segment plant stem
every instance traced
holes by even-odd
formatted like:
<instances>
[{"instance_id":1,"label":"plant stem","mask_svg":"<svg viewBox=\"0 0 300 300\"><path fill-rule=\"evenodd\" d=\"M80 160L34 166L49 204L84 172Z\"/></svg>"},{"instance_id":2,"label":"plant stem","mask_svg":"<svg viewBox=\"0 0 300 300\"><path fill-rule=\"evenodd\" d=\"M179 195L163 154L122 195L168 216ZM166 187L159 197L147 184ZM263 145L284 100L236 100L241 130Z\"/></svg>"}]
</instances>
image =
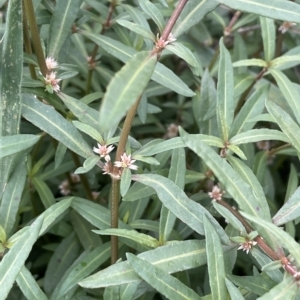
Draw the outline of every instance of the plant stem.
<instances>
[{"instance_id":1,"label":"plant stem","mask_svg":"<svg viewBox=\"0 0 300 300\"><path fill-rule=\"evenodd\" d=\"M165 27L161 37L163 41L164 40L167 40L178 18L182 11L188 0L180 0L180 1L176 7L168 22Z\"/></svg>"},{"instance_id":2,"label":"plant stem","mask_svg":"<svg viewBox=\"0 0 300 300\"><path fill-rule=\"evenodd\" d=\"M138 105L141 99L141 95L132 107L131 107L126 116L119 141L115 160L120 160L122 154L124 153L127 141L129 135L133 120L137 110ZM112 198L111 212L111 228L118 228L118 221L119 199L119 185L120 183L117 177L119 173L119 167L113 167L112 187L111 194ZM114 264L118 259L118 236L111 236L111 264Z\"/></svg>"},{"instance_id":3,"label":"plant stem","mask_svg":"<svg viewBox=\"0 0 300 300\"><path fill-rule=\"evenodd\" d=\"M32 50L30 40L29 32L28 27L27 18L26 13L24 8L23 10L23 28L24 44L26 53L30 54L30 55L32 54ZM30 74L32 79L37 79L36 73L35 70L34 65L29 63L28 66L29 66ZM24 6L24 0L23 1L23 8Z\"/></svg>"},{"instance_id":4,"label":"plant stem","mask_svg":"<svg viewBox=\"0 0 300 300\"><path fill-rule=\"evenodd\" d=\"M91 89L92 79L95 62L95 58L97 54L99 47L98 45L95 45L90 59L89 64L91 67L88 74L86 90L86 95L88 95L89 94ZM112 1L109 8L109 13L106 21L102 28L101 33L99 34L104 34L107 28L111 27L110 26L111 19L116 5L116 1Z\"/></svg>"},{"instance_id":5,"label":"plant stem","mask_svg":"<svg viewBox=\"0 0 300 300\"><path fill-rule=\"evenodd\" d=\"M276 148L272 149L271 150L267 152L267 155L270 157L274 155L281 150L284 149L291 147L291 145L289 144L286 144L282 145Z\"/></svg>"},{"instance_id":6,"label":"plant stem","mask_svg":"<svg viewBox=\"0 0 300 300\"><path fill-rule=\"evenodd\" d=\"M40 37L36 21L34 9L32 2L32 0L27 0L23 2L25 7L26 14L30 28L31 36L35 52L41 72L45 78L47 73L49 73L49 71L47 68L43 51L41 44Z\"/></svg>"},{"instance_id":7,"label":"plant stem","mask_svg":"<svg viewBox=\"0 0 300 300\"><path fill-rule=\"evenodd\" d=\"M121 156L124 152L134 117L136 113L138 105L141 99L142 94L130 109L127 114L125 119L117 149L115 160L120 160ZM118 228L118 219L119 197L119 177L118 179L119 172L119 168L114 166L112 177L112 188L111 193L112 197L111 214L111 228ZM168 22L163 32L162 39L168 40L167 39L184 7L188 0L180 0L179 4L178 4ZM118 236L111 236L111 264L114 264L118 259ZM153 50L151 54L156 56L157 50Z\"/></svg>"},{"instance_id":8,"label":"plant stem","mask_svg":"<svg viewBox=\"0 0 300 300\"><path fill-rule=\"evenodd\" d=\"M260 73L256 76L254 80L251 84L242 94L235 109L234 116L236 116L246 101L246 99L252 89L257 81L262 78L265 73L267 72L267 68L263 68Z\"/></svg>"}]
</instances>

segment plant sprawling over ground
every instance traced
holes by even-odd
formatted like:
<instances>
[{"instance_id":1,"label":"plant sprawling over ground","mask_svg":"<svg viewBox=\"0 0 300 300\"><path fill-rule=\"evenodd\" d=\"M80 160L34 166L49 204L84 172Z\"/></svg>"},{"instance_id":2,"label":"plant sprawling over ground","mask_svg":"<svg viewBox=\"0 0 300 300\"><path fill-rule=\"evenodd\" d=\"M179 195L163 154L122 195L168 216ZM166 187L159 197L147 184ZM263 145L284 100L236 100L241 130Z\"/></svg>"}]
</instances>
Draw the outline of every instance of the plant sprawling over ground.
<instances>
[{"instance_id":1,"label":"plant sprawling over ground","mask_svg":"<svg viewBox=\"0 0 300 300\"><path fill-rule=\"evenodd\" d=\"M300 190L298 180L300 148L300 1L274 0L56 0L0 0L0 292L0 299L58 300L63 299L93 300L200 299L206 300L247 299L300 299L300 227Z\"/></svg>"}]
</instances>

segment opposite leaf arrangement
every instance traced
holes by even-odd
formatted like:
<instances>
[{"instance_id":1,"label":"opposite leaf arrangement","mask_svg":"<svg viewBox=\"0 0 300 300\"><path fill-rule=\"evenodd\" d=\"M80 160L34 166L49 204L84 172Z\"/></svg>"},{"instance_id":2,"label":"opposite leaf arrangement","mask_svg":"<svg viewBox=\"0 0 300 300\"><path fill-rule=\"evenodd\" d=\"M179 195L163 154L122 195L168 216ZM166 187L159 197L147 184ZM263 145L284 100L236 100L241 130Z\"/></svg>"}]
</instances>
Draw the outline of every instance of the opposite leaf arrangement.
<instances>
[{"instance_id":1,"label":"opposite leaf arrangement","mask_svg":"<svg viewBox=\"0 0 300 300\"><path fill-rule=\"evenodd\" d=\"M144 299L217 299L300 299L300 247L299 243L300 193L298 183L300 140L300 78L298 66L300 62L300 6L299 1L268 0L109 0L105 1L85 0L9 0L0 2L1 111L0 152L0 299L28 299L32 300L89 299L119 300Z\"/></svg>"}]
</instances>

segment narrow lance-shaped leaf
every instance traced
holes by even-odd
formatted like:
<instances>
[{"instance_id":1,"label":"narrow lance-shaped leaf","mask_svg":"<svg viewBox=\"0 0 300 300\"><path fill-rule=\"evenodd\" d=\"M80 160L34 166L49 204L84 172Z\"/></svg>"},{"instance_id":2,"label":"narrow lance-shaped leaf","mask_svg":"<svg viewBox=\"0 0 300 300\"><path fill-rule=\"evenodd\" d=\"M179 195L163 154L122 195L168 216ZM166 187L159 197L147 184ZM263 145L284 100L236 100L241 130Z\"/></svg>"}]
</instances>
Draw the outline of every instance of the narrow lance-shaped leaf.
<instances>
[{"instance_id":1,"label":"narrow lance-shaped leaf","mask_svg":"<svg viewBox=\"0 0 300 300\"><path fill-rule=\"evenodd\" d=\"M157 55L150 55L151 52L141 52L136 55L117 73L109 84L101 106L99 120L101 130L105 131L119 123L121 119L125 116L128 109L137 101L138 97L142 94L150 79L154 70L157 60Z\"/></svg>"},{"instance_id":2,"label":"narrow lance-shaped leaf","mask_svg":"<svg viewBox=\"0 0 300 300\"><path fill-rule=\"evenodd\" d=\"M236 10L246 11L247 12L252 13L274 19L277 19L289 22L294 22L299 23L300 17L300 5L289 1L275 0L270 1L268 0L217 0L218 2L228 6Z\"/></svg>"},{"instance_id":3,"label":"narrow lance-shaped leaf","mask_svg":"<svg viewBox=\"0 0 300 300\"><path fill-rule=\"evenodd\" d=\"M5 300L9 292L12 287L15 280L25 262L31 250L33 245L36 242L43 220L44 219L40 217L29 227L27 229L17 242L16 242L2 260L0 264L0 288L1 292L0 296L0 300Z\"/></svg>"},{"instance_id":4,"label":"narrow lance-shaped leaf","mask_svg":"<svg viewBox=\"0 0 300 300\"><path fill-rule=\"evenodd\" d=\"M270 101L266 101L266 105L267 109L269 112L274 118L281 129L286 135L289 139L291 144L296 148L299 153L300 151L300 128L288 113L287 113L276 104Z\"/></svg>"},{"instance_id":5,"label":"narrow lance-shaped leaf","mask_svg":"<svg viewBox=\"0 0 300 300\"><path fill-rule=\"evenodd\" d=\"M22 292L25 295L27 299L36 300L48 300L48 298L45 294L41 289L29 270L24 266L23 266L20 271L19 275L17 276L16 281Z\"/></svg>"},{"instance_id":6,"label":"narrow lance-shaped leaf","mask_svg":"<svg viewBox=\"0 0 300 300\"><path fill-rule=\"evenodd\" d=\"M181 128L180 134L184 143L198 155L213 172L218 178L221 183L223 183L226 189L237 202L242 210L246 211L254 215L260 215L265 217L264 211L261 209L261 205L255 198L252 191L248 185L241 179L237 172L233 170L231 166L208 146L204 143L198 139L195 139L190 135L185 132Z\"/></svg>"},{"instance_id":7,"label":"narrow lance-shaped leaf","mask_svg":"<svg viewBox=\"0 0 300 300\"><path fill-rule=\"evenodd\" d=\"M42 103L30 95L24 94L22 98L22 112L24 117L38 127L43 130L56 139L61 142L65 145L70 149L80 155L84 157L90 157L93 153L91 149L85 140L84 140L75 127L52 108L49 106Z\"/></svg>"},{"instance_id":8,"label":"narrow lance-shaped leaf","mask_svg":"<svg viewBox=\"0 0 300 300\"><path fill-rule=\"evenodd\" d=\"M140 254L137 256L150 262L150 263L171 274L180 271L191 269L203 265L207 262L206 255L205 240L188 240L169 244ZM96 288L135 282L140 282L141 278L137 275L127 261L125 261L111 266L93 275L88 277L79 283L79 285L85 288ZM229 247L221 246L225 249L232 249L232 246L228 248Z\"/></svg>"},{"instance_id":9,"label":"narrow lance-shaped leaf","mask_svg":"<svg viewBox=\"0 0 300 300\"><path fill-rule=\"evenodd\" d=\"M259 298L261 300L266 300L273 299L271 300L291 299L295 299L294 297L299 293L299 289L297 283L293 277L289 276L290 277L287 277L280 283L274 287L269 291Z\"/></svg>"},{"instance_id":10,"label":"narrow lance-shaped leaf","mask_svg":"<svg viewBox=\"0 0 300 300\"><path fill-rule=\"evenodd\" d=\"M151 79L168 88L174 91L179 94L189 97L193 96L195 93L173 72L162 64L158 62L152 75ZM85 36L90 39L106 51L112 55L116 57L125 63L134 56L137 52L136 50L125 45L111 38L101 35L92 34L88 32L82 31L81 33Z\"/></svg>"},{"instance_id":11,"label":"narrow lance-shaped leaf","mask_svg":"<svg viewBox=\"0 0 300 300\"><path fill-rule=\"evenodd\" d=\"M150 174L145 174L141 175L132 175L132 179L139 182L151 187L156 191L157 195L164 205L181 220L197 232L204 235L203 220L203 215L206 215L214 225L223 243L230 244L229 238L222 228L219 224L204 207L197 203L189 199L183 191L175 183L168 179L158 175Z\"/></svg>"},{"instance_id":12,"label":"narrow lance-shaped leaf","mask_svg":"<svg viewBox=\"0 0 300 300\"><path fill-rule=\"evenodd\" d=\"M275 224L279 226L288 222L294 220L300 216L300 187L297 188L297 189L288 200L281 208L276 214L273 218L274 225Z\"/></svg>"},{"instance_id":13,"label":"narrow lance-shaped leaf","mask_svg":"<svg viewBox=\"0 0 300 300\"><path fill-rule=\"evenodd\" d=\"M50 57L57 58L60 50L65 42L66 38L71 32L73 24L75 20L81 4L83 0L65 0L56 2L55 8L50 27L49 48L48 56Z\"/></svg>"},{"instance_id":14,"label":"narrow lance-shaped leaf","mask_svg":"<svg viewBox=\"0 0 300 300\"><path fill-rule=\"evenodd\" d=\"M189 0L185 6L176 23L172 32L175 37L179 37L182 34L187 31L194 25L201 21L204 17L204 16L212 11L219 5L218 1L214 0L201 0L203 1L195 0Z\"/></svg>"},{"instance_id":15,"label":"narrow lance-shaped leaf","mask_svg":"<svg viewBox=\"0 0 300 300\"><path fill-rule=\"evenodd\" d=\"M160 10L152 3L148 0L138 0L140 6L145 13L149 15L154 22L155 22L158 27L160 32L162 33L164 29L164 24L165 24L163 16Z\"/></svg>"},{"instance_id":16,"label":"narrow lance-shaped leaf","mask_svg":"<svg viewBox=\"0 0 300 300\"><path fill-rule=\"evenodd\" d=\"M260 18L261 30L263 42L265 61L269 62L274 58L275 52L276 29L275 27L274 20L269 18L261 17Z\"/></svg>"},{"instance_id":17,"label":"narrow lance-shaped leaf","mask_svg":"<svg viewBox=\"0 0 300 300\"><path fill-rule=\"evenodd\" d=\"M174 182L179 188L183 189L185 184L185 175L186 171L185 160L185 152L183 148L173 150L170 169L168 178ZM162 243L168 240L176 220L176 216L169 210L164 206L162 206L160 217L159 234L159 238Z\"/></svg>"},{"instance_id":18,"label":"narrow lance-shaped leaf","mask_svg":"<svg viewBox=\"0 0 300 300\"><path fill-rule=\"evenodd\" d=\"M27 170L24 158L18 165L11 176L4 193L3 196L0 207L0 223L5 231L7 236L9 237L15 223L18 212L22 194L27 174Z\"/></svg>"},{"instance_id":19,"label":"narrow lance-shaped leaf","mask_svg":"<svg viewBox=\"0 0 300 300\"><path fill-rule=\"evenodd\" d=\"M264 220L260 218L255 217L243 212L240 213L246 218L252 222L256 224L261 228L263 228L271 234L272 234L278 243L282 245L282 247L286 248L297 262L300 262L300 245L287 233L272 223ZM264 237L263 234L262 237Z\"/></svg>"},{"instance_id":20,"label":"narrow lance-shaped leaf","mask_svg":"<svg viewBox=\"0 0 300 300\"><path fill-rule=\"evenodd\" d=\"M172 276L148 262L133 255L134 254L127 253L127 258L130 264L138 275L154 288L169 299L186 300L201 300L201 297L188 287L176 278Z\"/></svg>"},{"instance_id":21,"label":"narrow lance-shaped leaf","mask_svg":"<svg viewBox=\"0 0 300 300\"><path fill-rule=\"evenodd\" d=\"M156 40L155 35L150 31L142 26L138 24L133 23L125 20L117 20L117 23L126 28L127 28L132 31L136 33L141 35L146 38L153 41L154 43Z\"/></svg>"},{"instance_id":22,"label":"narrow lance-shaped leaf","mask_svg":"<svg viewBox=\"0 0 300 300\"><path fill-rule=\"evenodd\" d=\"M0 159L6 156L14 154L24 150L31 147L32 146L39 140L40 136L33 135L29 134L21 134L23 135L18 135L6 136L0 137Z\"/></svg>"},{"instance_id":23,"label":"narrow lance-shaped leaf","mask_svg":"<svg viewBox=\"0 0 300 300\"><path fill-rule=\"evenodd\" d=\"M230 55L228 51L225 47L222 38L220 41L220 56L218 76L217 95L217 118L219 133L225 143L229 138L229 132L233 121L234 111L234 91L233 76L233 72Z\"/></svg>"},{"instance_id":24,"label":"narrow lance-shaped leaf","mask_svg":"<svg viewBox=\"0 0 300 300\"><path fill-rule=\"evenodd\" d=\"M292 110L296 119L298 122L299 125L300 123L300 107L299 98L300 96L298 91L296 87L288 78L283 72L273 69L271 69L270 72L271 74L275 79L277 83L280 90L284 96Z\"/></svg>"},{"instance_id":25,"label":"narrow lance-shaped leaf","mask_svg":"<svg viewBox=\"0 0 300 300\"><path fill-rule=\"evenodd\" d=\"M223 251L220 240L217 233L212 225L208 219L204 215L203 218L204 227L205 235L207 256L208 272L210 279L210 285L212 293L213 299L220 300L224 299L224 295L226 295L227 291L225 283L225 269Z\"/></svg>"},{"instance_id":26,"label":"narrow lance-shaped leaf","mask_svg":"<svg viewBox=\"0 0 300 300\"><path fill-rule=\"evenodd\" d=\"M6 22L5 33L0 44L1 48L1 65L0 70L1 74L0 87L0 105L1 109L0 128L0 136L14 135L19 133L19 128L21 112L21 82L23 71L23 35L22 12L22 2L18 0L12 0L8 2L8 6L6 14ZM2 194L6 185L14 158L12 157L8 157L4 159L0 159L0 199L2 198Z\"/></svg>"}]
</instances>

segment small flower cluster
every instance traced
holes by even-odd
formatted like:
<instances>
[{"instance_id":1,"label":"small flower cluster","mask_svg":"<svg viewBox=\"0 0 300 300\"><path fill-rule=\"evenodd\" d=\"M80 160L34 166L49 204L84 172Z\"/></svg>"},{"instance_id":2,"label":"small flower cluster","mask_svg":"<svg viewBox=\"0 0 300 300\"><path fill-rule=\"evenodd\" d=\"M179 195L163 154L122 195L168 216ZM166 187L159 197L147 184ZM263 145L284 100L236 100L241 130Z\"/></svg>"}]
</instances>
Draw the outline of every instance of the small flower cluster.
<instances>
[{"instance_id":1,"label":"small flower cluster","mask_svg":"<svg viewBox=\"0 0 300 300\"><path fill-rule=\"evenodd\" d=\"M59 186L60 192L62 195L66 196L70 194L71 193L71 189L70 184L68 180L64 180ZM72 183L76 183L80 182L80 178L79 175L75 174L71 174L71 177Z\"/></svg>"},{"instance_id":2,"label":"small flower cluster","mask_svg":"<svg viewBox=\"0 0 300 300\"><path fill-rule=\"evenodd\" d=\"M257 242L252 240L246 240L245 242L238 244L240 245L238 249L239 250L240 250L246 251L247 255L249 252L253 247L254 246L258 243Z\"/></svg>"},{"instance_id":3,"label":"small flower cluster","mask_svg":"<svg viewBox=\"0 0 300 300\"><path fill-rule=\"evenodd\" d=\"M162 37L158 38L158 36L155 44L156 49L160 50L164 49L167 45L177 40L176 39L173 35L174 34L170 33L167 39L167 40L162 39Z\"/></svg>"},{"instance_id":4,"label":"small flower cluster","mask_svg":"<svg viewBox=\"0 0 300 300\"><path fill-rule=\"evenodd\" d=\"M281 31L282 33L283 34L287 32L290 28L296 26L297 24L293 22L283 22L278 29L278 31Z\"/></svg>"},{"instance_id":5,"label":"small flower cluster","mask_svg":"<svg viewBox=\"0 0 300 300\"><path fill-rule=\"evenodd\" d=\"M45 78L44 76L43 79L46 86L46 90L51 93L53 93L53 91L58 92L60 89L60 87L58 83L62 80L55 77L57 73L52 71L53 69L58 68L58 64L56 60L54 58L48 57L46 59L46 64L49 71L48 75L47 73Z\"/></svg>"},{"instance_id":6,"label":"small flower cluster","mask_svg":"<svg viewBox=\"0 0 300 300\"><path fill-rule=\"evenodd\" d=\"M225 193L225 191L222 191L218 185L214 185L214 186L211 192L208 193L209 197L213 199L213 201L218 201L222 200L222 197Z\"/></svg>"},{"instance_id":7,"label":"small flower cluster","mask_svg":"<svg viewBox=\"0 0 300 300\"><path fill-rule=\"evenodd\" d=\"M120 178L121 174L122 174L122 170L119 171L119 174L115 175L113 173L113 167L109 153L114 149L114 146L110 145L102 145L98 143L98 148L94 146L93 151L98 154L99 154L101 158L104 158L106 162L102 168L103 172L103 174L108 174L113 177ZM120 161L116 161L114 162L114 166L119 168L121 169L128 168L133 170L137 170L138 168L134 163L136 160L131 159L131 155L127 155L125 152L122 156L121 154L121 159Z\"/></svg>"}]
</instances>

